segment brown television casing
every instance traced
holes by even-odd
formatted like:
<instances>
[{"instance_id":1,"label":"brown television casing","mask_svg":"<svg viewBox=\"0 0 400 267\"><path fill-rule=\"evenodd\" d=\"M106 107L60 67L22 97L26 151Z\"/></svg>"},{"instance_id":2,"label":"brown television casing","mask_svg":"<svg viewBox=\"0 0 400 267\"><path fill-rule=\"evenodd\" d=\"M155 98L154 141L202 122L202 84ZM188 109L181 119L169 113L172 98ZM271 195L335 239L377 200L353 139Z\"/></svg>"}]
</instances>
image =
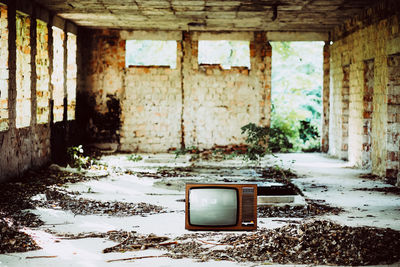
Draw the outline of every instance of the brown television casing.
<instances>
[{"instance_id":1,"label":"brown television casing","mask_svg":"<svg viewBox=\"0 0 400 267\"><path fill-rule=\"evenodd\" d=\"M257 229L257 184L232 184L228 183L224 184L203 184L197 183L195 184L186 184L185 203L185 229L190 230L196 230L205 231L209 230L224 231L249 231ZM189 199L189 191L194 188L233 188L237 190L238 194L238 210L236 224L227 226L206 226L192 225L190 224Z\"/></svg>"}]
</instances>

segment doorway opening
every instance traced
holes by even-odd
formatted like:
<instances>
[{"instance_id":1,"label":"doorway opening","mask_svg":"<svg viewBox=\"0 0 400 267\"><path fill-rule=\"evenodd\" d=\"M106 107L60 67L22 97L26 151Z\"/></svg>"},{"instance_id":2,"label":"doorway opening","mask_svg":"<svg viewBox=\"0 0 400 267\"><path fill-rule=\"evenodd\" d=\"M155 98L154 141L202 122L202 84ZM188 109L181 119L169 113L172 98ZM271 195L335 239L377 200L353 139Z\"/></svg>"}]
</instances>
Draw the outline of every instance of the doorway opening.
<instances>
[{"instance_id":1,"label":"doorway opening","mask_svg":"<svg viewBox=\"0 0 400 267\"><path fill-rule=\"evenodd\" d=\"M323 50L324 42L271 42L272 50L272 85L271 100L272 104L271 123L272 135L270 135L270 149L274 152L297 152L301 151L308 152L320 151L321 114L322 110L323 63Z\"/></svg>"}]
</instances>

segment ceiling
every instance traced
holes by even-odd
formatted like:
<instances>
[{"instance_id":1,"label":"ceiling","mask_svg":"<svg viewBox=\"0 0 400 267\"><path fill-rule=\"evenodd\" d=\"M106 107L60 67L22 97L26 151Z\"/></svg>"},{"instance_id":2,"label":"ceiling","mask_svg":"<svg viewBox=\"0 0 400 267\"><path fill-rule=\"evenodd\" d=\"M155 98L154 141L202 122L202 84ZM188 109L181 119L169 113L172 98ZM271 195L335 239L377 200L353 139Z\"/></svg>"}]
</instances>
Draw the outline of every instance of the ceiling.
<instances>
[{"instance_id":1,"label":"ceiling","mask_svg":"<svg viewBox=\"0 0 400 267\"><path fill-rule=\"evenodd\" d=\"M362 12L366 8L377 2L376 0L35 0L40 4L61 17L72 21L81 26L93 28L103 28L147 30L198 30L221 31L285 31L329 32L337 25L343 24L344 20Z\"/></svg>"}]
</instances>

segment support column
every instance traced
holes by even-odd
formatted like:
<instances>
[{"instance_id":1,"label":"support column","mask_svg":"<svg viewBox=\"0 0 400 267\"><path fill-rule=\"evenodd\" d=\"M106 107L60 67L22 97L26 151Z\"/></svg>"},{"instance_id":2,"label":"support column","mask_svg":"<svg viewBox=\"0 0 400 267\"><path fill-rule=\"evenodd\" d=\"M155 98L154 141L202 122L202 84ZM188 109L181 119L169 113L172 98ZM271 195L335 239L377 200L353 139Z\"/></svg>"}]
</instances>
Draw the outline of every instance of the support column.
<instances>
[{"instance_id":1,"label":"support column","mask_svg":"<svg viewBox=\"0 0 400 267\"><path fill-rule=\"evenodd\" d=\"M252 67L257 73L258 78L262 84L261 86L263 90L261 94L260 111L260 126L270 126L271 118L271 75L272 53L272 47L269 41L266 40L266 32L255 32L254 37L254 42L250 46L250 52L252 57L256 59Z\"/></svg>"},{"instance_id":2,"label":"support column","mask_svg":"<svg viewBox=\"0 0 400 267\"><path fill-rule=\"evenodd\" d=\"M31 109L31 122L30 124L32 128L32 126L36 126L37 122L37 97L36 93L37 81L36 66L37 44L37 27L36 12L36 8L32 8L31 21L30 30L30 34L31 56Z\"/></svg>"},{"instance_id":3,"label":"support column","mask_svg":"<svg viewBox=\"0 0 400 267\"><path fill-rule=\"evenodd\" d=\"M330 43L326 41L323 50L323 86L322 101L323 105L322 118L321 144L321 151L327 153L329 149L329 123L330 101Z\"/></svg>"},{"instance_id":4,"label":"support column","mask_svg":"<svg viewBox=\"0 0 400 267\"><path fill-rule=\"evenodd\" d=\"M8 99L9 119L9 129L15 130L16 126L16 99L17 95L16 88L16 4L14 1L10 1L7 8L8 14L7 13L8 21L8 29L9 33L8 38L8 46L9 56L8 60L9 76Z\"/></svg>"}]
</instances>

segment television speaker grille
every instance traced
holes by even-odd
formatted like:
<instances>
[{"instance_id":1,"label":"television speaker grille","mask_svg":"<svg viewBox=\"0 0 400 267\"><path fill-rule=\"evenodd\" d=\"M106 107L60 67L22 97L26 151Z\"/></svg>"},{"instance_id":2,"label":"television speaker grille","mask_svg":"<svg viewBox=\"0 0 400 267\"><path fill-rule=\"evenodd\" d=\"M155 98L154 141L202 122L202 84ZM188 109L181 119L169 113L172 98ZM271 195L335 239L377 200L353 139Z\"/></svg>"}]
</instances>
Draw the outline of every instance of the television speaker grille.
<instances>
[{"instance_id":1,"label":"television speaker grille","mask_svg":"<svg viewBox=\"0 0 400 267\"><path fill-rule=\"evenodd\" d=\"M255 195L254 188L250 187L243 187L242 190L242 225L245 226L252 226L256 223L254 221L256 217L254 213L254 199Z\"/></svg>"}]
</instances>

